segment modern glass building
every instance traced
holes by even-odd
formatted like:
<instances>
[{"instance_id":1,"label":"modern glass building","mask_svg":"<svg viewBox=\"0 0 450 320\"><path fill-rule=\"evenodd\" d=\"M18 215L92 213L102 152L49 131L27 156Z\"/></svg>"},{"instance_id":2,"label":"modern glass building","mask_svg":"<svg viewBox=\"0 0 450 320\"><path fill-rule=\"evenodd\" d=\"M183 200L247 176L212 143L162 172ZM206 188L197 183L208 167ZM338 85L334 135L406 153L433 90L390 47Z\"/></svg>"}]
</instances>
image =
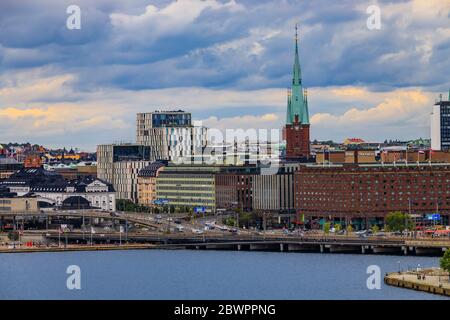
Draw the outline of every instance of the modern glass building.
<instances>
[{"instance_id":1,"label":"modern glass building","mask_svg":"<svg viewBox=\"0 0 450 320\"><path fill-rule=\"evenodd\" d=\"M435 102L431 116L431 146L432 150L439 150L446 151L450 150L450 89L449 94L447 101L441 99Z\"/></svg>"},{"instance_id":2,"label":"modern glass building","mask_svg":"<svg viewBox=\"0 0 450 320\"><path fill-rule=\"evenodd\" d=\"M137 144L142 145L149 146L154 159L157 160L162 159L180 162L184 162L202 155L207 143L207 127L193 125L191 119L191 113L179 110L177 111L158 111L146 113L138 113L137 117L136 140Z\"/></svg>"}]
</instances>

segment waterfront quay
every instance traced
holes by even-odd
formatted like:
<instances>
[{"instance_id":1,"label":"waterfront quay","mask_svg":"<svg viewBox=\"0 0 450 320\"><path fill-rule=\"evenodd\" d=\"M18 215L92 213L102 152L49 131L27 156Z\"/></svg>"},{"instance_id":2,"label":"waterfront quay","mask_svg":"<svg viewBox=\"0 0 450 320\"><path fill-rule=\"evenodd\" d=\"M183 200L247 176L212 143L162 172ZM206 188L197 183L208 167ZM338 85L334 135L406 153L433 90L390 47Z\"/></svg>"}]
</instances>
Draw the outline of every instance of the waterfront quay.
<instances>
[{"instance_id":1,"label":"waterfront quay","mask_svg":"<svg viewBox=\"0 0 450 320\"><path fill-rule=\"evenodd\" d=\"M436 294L448 296L450 297L450 286L449 275L448 273L436 268L437 269L427 269L402 272L395 272L386 274L384 281L387 285L395 286L408 289L423 291Z\"/></svg>"},{"instance_id":2,"label":"waterfront quay","mask_svg":"<svg viewBox=\"0 0 450 320\"><path fill-rule=\"evenodd\" d=\"M23 239L33 239L37 243L42 243L39 247L4 247L0 252L53 251L78 250L85 250L134 249L138 248L147 249L178 249L211 250L264 251L297 252L342 253L380 254L395 255L408 255L441 256L446 249L450 247L450 240L426 239L376 238L361 238L357 236L325 236L315 235L296 237L298 236L263 235L245 234L233 235L213 233L200 235L192 234L182 234L178 233L168 234L154 232L142 233L129 233L125 235L117 232L89 234L77 231L61 234L57 231L35 232L24 232Z\"/></svg>"},{"instance_id":3,"label":"waterfront quay","mask_svg":"<svg viewBox=\"0 0 450 320\"><path fill-rule=\"evenodd\" d=\"M382 236L371 235L367 236L352 232L345 234L330 234L310 232L287 233L271 231L259 232L242 228L229 228L216 221L214 229L205 229L207 224L212 225L205 218L194 221L186 221L181 218L168 217L164 219L142 214L134 214L121 212L109 213L90 210L88 211L51 211L42 213L1 214L1 220L12 222L13 232L0 233L1 252L52 251L77 250L98 250L143 248L213 250L262 251L297 252L340 253L441 256L446 249L450 248L450 238L446 237L424 237L397 236L389 234ZM15 230L19 237L16 241L9 239ZM61 228L62 224L74 227ZM24 225L31 226L31 229L25 229ZM37 225L42 229L33 229Z\"/></svg>"}]
</instances>

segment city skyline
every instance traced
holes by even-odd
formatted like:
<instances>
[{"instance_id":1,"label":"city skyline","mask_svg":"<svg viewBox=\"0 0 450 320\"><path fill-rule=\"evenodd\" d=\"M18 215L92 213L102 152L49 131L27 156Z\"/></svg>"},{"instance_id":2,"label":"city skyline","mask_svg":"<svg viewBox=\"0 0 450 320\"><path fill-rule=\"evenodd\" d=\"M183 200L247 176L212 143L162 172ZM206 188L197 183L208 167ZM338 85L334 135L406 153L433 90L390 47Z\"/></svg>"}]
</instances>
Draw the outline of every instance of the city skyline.
<instances>
[{"instance_id":1,"label":"city skyline","mask_svg":"<svg viewBox=\"0 0 450 320\"><path fill-rule=\"evenodd\" d=\"M450 33L448 22L450 7L443 1L378 2L381 13L381 30L369 30L366 25L368 5L347 1L338 4L283 1L281 5L263 2L256 5L248 1L186 1L171 2L163 1L134 1L129 4L101 1L92 6L88 1L78 1L81 11L81 30L69 30L65 27L67 0L56 4L47 1L0 4L6 10L0 10L0 56L0 126L3 141L25 141L52 146L75 146L91 151L99 144L123 140L134 141L134 123L137 112L149 112L159 109L182 109L192 113L193 118L212 128L246 128L250 122L257 128L281 128L286 116L286 89L291 82L294 46L294 25L299 23L299 52L304 86L308 88L311 129L311 140L342 140L347 137L357 136L370 141L381 141L392 138L406 139L430 136L429 117L435 99L441 92L445 97L450 85L447 75L449 69ZM33 5L45 10L33 11Z\"/></svg>"}]
</instances>

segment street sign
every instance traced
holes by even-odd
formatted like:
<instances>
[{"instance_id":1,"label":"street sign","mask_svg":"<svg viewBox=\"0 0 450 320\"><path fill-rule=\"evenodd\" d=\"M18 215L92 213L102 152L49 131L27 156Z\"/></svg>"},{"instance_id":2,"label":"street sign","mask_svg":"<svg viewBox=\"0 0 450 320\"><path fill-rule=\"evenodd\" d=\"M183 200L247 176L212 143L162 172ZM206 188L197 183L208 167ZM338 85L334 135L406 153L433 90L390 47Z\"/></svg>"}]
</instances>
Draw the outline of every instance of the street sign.
<instances>
[{"instance_id":1,"label":"street sign","mask_svg":"<svg viewBox=\"0 0 450 320\"><path fill-rule=\"evenodd\" d=\"M195 207L194 210L195 213L204 213L206 211L205 207Z\"/></svg>"},{"instance_id":2,"label":"street sign","mask_svg":"<svg viewBox=\"0 0 450 320\"><path fill-rule=\"evenodd\" d=\"M154 204L158 205L162 205L170 203L169 202L169 200L167 199L157 199L153 201L154 203Z\"/></svg>"},{"instance_id":3,"label":"street sign","mask_svg":"<svg viewBox=\"0 0 450 320\"><path fill-rule=\"evenodd\" d=\"M437 214L427 214L426 217L427 220L437 221L440 220L441 216L440 218L440 214L436 213Z\"/></svg>"}]
</instances>

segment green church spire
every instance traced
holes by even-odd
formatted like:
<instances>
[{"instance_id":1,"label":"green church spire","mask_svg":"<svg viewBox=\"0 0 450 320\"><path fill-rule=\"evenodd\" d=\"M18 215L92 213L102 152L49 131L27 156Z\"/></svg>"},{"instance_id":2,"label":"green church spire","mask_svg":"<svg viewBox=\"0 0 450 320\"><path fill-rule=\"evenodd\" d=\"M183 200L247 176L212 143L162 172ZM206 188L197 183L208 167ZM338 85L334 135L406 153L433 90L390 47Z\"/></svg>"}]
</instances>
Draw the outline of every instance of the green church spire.
<instances>
[{"instance_id":1,"label":"green church spire","mask_svg":"<svg viewBox=\"0 0 450 320\"><path fill-rule=\"evenodd\" d=\"M299 59L298 40L298 29L296 24L295 29L295 54L293 70L293 76L291 94L288 98L287 115L286 124L291 124L295 121L295 116L298 115L299 122L302 124L309 124L309 119L307 101L304 97L302 86L301 70L300 65Z\"/></svg>"}]
</instances>

